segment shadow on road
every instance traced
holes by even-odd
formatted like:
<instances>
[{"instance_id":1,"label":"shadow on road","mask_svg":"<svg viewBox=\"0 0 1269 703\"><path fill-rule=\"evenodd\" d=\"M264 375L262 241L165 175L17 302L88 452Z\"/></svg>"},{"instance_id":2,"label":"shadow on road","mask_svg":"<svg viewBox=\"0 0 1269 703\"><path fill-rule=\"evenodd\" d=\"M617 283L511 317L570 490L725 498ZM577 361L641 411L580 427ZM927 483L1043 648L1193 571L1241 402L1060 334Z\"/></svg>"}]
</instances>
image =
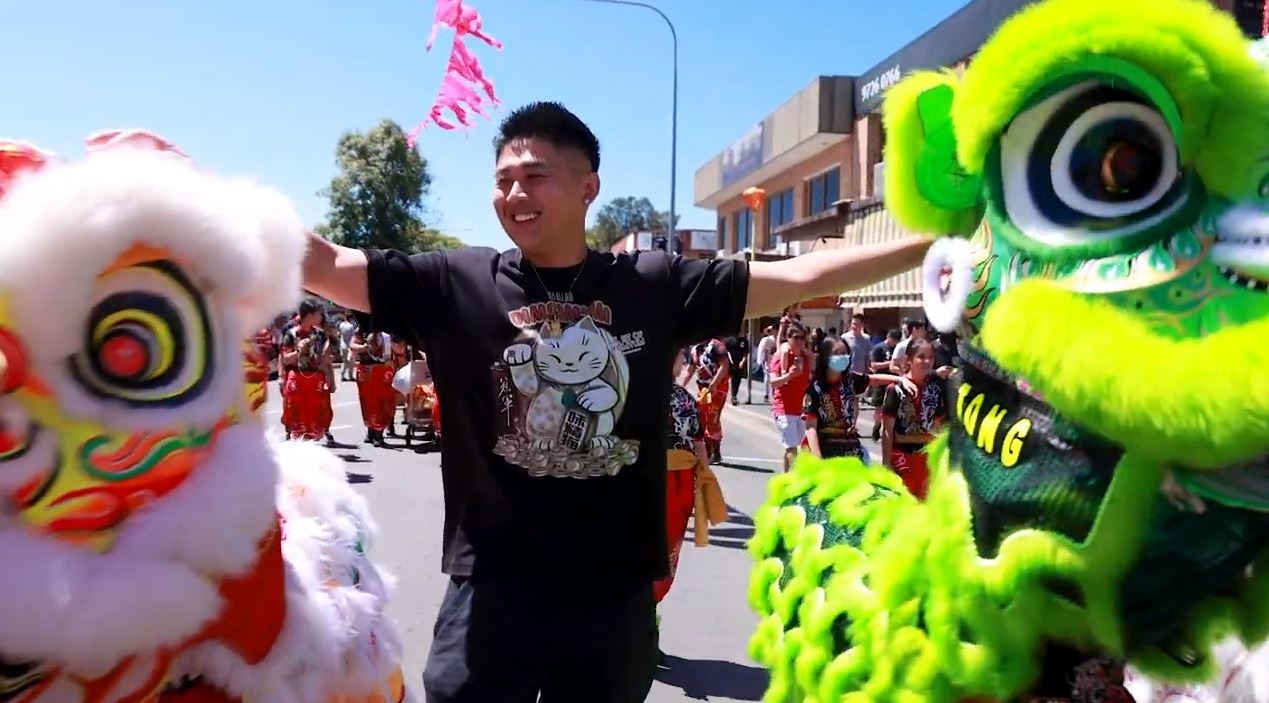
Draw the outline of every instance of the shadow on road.
<instances>
[{"instance_id":1,"label":"shadow on road","mask_svg":"<svg viewBox=\"0 0 1269 703\"><path fill-rule=\"evenodd\" d=\"M709 529L709 545L742 550L746 549L748 540L752 538L754 533L754 524L751 516L728 504L728 521L719 526Z\"/></svg>"},{"instance_id":2,"label":"shadow on road","mask_svg":"<svg viewBox=\"0 0 1269 703\"><path fill-rule=\"evenodd\" d=\"M367 484L373 482L373 476L366 474L346 472L346 479L349 484Z\"/></svg>"},{"instance_id":3,"label":"shadow on road","mask_svg":"<svg viewBox=\"0 0 1269 703\"><path fill-rule=\"evenodd\" d=\"M371 460L352 453L342 453L336 455L341 459L347 463L369 463Z\"/></svg>"},{"instance_id":4,"label":"shadow on road","mask_svg":"<svg viewBox=\"0 0 1269 703\"><path fill-rule=\"evenodd\" d=\"M351 443L353 444L336 441L329 441L324 445L328 448L333 450L346 449L355 449L359 447L359 444Z\"/></svg>"},{"instance_id":5,"label":"shadow on road","mask_svg":"<svg viewBox=\"0 0 1269 703\"><path fill-rule=\"evenodd\" d=\"M747 464L735 463L725 461L714 465L726 468L755 473L774 474L774 469L763 468Z\"/></svg>"},{"instance_id":6,"label":"shadow on road","mask_svg":"<svg viewBox=\"0 0 1269 703\"><path fill-rule=\"evenodd\" d=\"M713 697L745 701L760 701L767 686L769 676L765 670L728 661L688 659L667 655L662 666L658 670L655 677L661 683L681 689L689 699L706 700Z\"/></svg>"}]
</instances>

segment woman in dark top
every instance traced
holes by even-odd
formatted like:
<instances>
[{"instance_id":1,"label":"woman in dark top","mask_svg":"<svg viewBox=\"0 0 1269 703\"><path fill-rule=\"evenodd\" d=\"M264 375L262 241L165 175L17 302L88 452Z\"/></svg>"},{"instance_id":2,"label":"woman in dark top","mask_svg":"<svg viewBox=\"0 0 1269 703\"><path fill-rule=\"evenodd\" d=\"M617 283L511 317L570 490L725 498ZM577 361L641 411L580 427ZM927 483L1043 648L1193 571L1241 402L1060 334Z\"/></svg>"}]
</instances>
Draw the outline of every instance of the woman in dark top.
<instances>
[{"instance_id":1,"label":"woman in dark top","mask_svg":"<svg viewBox=\"0 0 1269 703\"><path fill-rule=\"evenodd\" d=\"M871 385L910 384L906 379L888 374L860 374L850 370L850 347L844 340L829 338L822 346L821 352L817 355L813 377L804 397L803 413L807 428L804 446L820 458L830 458L852 456L866 461L867 456L856 427L858 411L857 396Z\"/></svg>"},{"instance_id":2,"label":"woman in dark top","mask_svg":"<svg viewBox=\"0 0 1269 703\"><path fill-rule=\"evenodd\" d=\"M906 355L910 366L905 376L915 387L915 392L905 392L897 385L892 385L887 389L882 406L882 428L883 461L887 467L898 473L911 493L919 499L924 499L928 490L929 470L924 448L942 428L946 412L946 398L943 385L938 376L932 373L935 360L933 345L923 339L912 338Z\"/></svg>"}]
</instances>

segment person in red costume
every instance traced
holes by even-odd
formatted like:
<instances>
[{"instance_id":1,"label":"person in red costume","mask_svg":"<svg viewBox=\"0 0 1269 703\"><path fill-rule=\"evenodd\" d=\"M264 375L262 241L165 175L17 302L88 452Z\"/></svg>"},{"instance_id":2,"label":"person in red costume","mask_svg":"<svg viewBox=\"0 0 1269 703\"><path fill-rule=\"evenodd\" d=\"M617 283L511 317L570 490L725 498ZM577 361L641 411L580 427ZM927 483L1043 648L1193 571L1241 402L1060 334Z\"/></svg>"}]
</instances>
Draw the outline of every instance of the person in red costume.
<instances>
[{"instance_id":1,"label":"person in red costume","mask_svg":"<svg viewBox=\"0 0 1269 703\"><path fill-rule=\"evenodd\" d=\"M391 425L395 412L396 395L392 385L395 368L392 364L390 342L386 334L374 330L370 320L365 318L350 342L350 354L357 359L356 380L361 411L366 430L365 442L382 446L384 442L384 432Z\"/></svg>"},{"instance_id":2,"label":"person in red costume","mask_svg":"<svg viewBox=\"0 0 1269 703\"><path fill-rule=\"evenodd\" d=\"M730 365L724 342L720 339L714 338L697 345L693 351L691 362L691 373L696 376L698 400L708 458L712 462L721 462L721 443L723 434L721 422L721 415L726 404L730 369Z\"/></svg>"},{"instance_id":3,"label":"person in red costume","mask_svg":"<svg viewBox=\"0 0 1269 703\"><path fill-rule=\"evenodd\" d=\"M313 300L303 300L299 307L298 323L287 330L283 337L281 359L284 377L283 390L283 422L289 439L317 441L326 437L332 421L331 389L325 369L327 358L333 351L322 325L322 310Z\"/></svg>"}]
</instances>

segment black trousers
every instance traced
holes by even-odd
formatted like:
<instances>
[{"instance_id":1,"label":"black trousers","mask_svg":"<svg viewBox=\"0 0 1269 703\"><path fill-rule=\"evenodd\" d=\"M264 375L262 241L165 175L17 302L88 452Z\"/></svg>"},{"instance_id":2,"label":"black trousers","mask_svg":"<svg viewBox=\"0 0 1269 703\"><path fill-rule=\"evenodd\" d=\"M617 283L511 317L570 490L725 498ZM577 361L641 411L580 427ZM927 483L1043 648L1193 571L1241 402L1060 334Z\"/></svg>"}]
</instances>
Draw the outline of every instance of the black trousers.
<instances>
[{"instance_id":1,"label":"black trousers","mask_svg":"<svg viewBox=\"0 0 1269 703\"><path fill-rule=\"evenodd\" d=\"M743 376L743 369L739 368L736 366L732 366L729 373L730 377L730 394L731 400L736 401L737 399Z\"/></svg>"},{"instance_id":2,"label":"black trousers","mask_svg":"<svg viewBox=\"0 0 1269 703\"><path fill-rule=\"evenodd\" d=\"M426 703L534 703L540 699L541 703L642 703L648 694L657 663L657 628L651 583L612 593L610 597L587 593L554 592L545 597L531 595L517 585L453 578L446 590L434 629L434 638L423 675Z\"/></svg>"}]
</instances>

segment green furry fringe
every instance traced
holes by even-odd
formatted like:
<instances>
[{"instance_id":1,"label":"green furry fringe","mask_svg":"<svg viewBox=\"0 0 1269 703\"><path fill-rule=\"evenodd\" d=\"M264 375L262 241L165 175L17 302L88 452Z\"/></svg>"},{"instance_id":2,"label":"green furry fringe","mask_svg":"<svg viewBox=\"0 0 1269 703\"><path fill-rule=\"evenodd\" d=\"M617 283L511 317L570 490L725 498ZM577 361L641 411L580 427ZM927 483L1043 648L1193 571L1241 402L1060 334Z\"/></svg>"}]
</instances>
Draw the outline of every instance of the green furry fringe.
<instances>
[{"instance_id":1,"label":"green furry fringe","mask_svg":"<svg viewBox=\"0 0 1269 703\"><path fill-rule=\"evenodd\" d=\"M1093 533L1082 545L1040 530L1019 530L1006 538L996 559L980 558L973 543L968 489L961 475L952 470L944 439L929 447L932 487L927 503L916 502L892 472L851 459L823 460L803 456L791 473L773 478L767 503L757 512L750 550L757 563L750 582L749 601L761 618L749 654L772 672L766 703L908 702L951 703L975 696L1007 701L1025 691L1037 675L1043 641L1051 641L1112 655L1123 654L1117 590L1144 538L1163 472L1157 465L1127 457L1121 461ZM1215 671L1210 657L1202 658L1222 638L1236 632L1249 642L1264 638L1266 578L1258 575L1238 601L1221 599L1195 605L1186 634L1185 648L1200 655L1199 665L1185 669L1157 650L1142 652L1133 662L1145 672L1168 681L1203 681ZM1082 593L1083 608L1062 597L1050 587L1057 580Z\"/></svg>"}]
</instances>

